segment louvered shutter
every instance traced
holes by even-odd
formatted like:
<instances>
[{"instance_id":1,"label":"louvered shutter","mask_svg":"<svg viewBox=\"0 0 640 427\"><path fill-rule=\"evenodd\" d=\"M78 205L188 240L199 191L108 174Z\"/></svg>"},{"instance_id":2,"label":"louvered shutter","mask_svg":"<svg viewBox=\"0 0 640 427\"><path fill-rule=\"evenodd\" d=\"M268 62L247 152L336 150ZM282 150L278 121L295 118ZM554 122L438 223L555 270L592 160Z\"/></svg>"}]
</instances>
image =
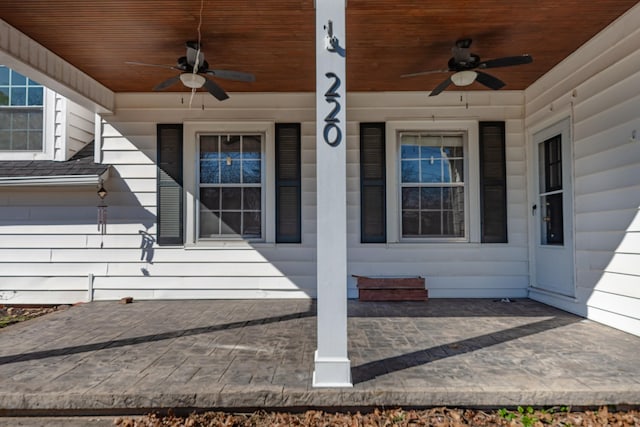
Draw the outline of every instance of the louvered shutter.
<instances>
[{"instance_id":1,"label":"louvered shutter","mask_svg":"<svg viewBox=\"0 0 640 427\"><path fill-rule=\"evenodd\" d=\"M298 123L282 123L276 125L276 243L301 243L301 129Z\"/></svg>"},{"instance_id":2,"label":"louvered shutter","mask_svg":"<svg viewBox=\"0 0 640 427\"><path fill-rule=\"evenodd\" d=\"M479 122L480 144L480 182L481 204L481 238L483 243L507 243L507 200L506 177L505 130L505 122Z\"/></svg>"},{"instance_id":3,"label":"louvered shutter","mask_svg":"<svg viewBox=\"0 0 640 427\"><path fill-rule=\"evenodd\" d=\"M162 245L180 245L184 243L183 222L183 126L179 124L158 124L157 130L157 244Z\"/></svg>"},{"instance_id":4,"label":"louvered shutter","mask_svg":"<svg viewBox=\"0 0 640 427\"><path fill-rule=\"evenodd\" d=\"M361 212L361 243L386 243L386 188L385 155L385 123L360 123L360 172L361 194L360 202Z\"/></svg>"}]
</instances>

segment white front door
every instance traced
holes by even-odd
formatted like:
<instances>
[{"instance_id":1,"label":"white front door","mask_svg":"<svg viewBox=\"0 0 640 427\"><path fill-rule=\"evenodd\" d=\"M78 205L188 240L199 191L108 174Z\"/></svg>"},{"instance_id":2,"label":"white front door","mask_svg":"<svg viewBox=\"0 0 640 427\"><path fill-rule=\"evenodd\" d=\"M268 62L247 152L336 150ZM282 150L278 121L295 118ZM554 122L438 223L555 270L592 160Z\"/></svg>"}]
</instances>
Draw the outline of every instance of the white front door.
<instances>
[{"instance_id":1,"label":"white front door","mask_svg":"<svg viewBox=\"0 0 640 427\"><path fill-rule=\"evenodd\" d=\"M572 159L570 133L570 123L568 119L534 134L536 165L536 188L537 196L532 207L532 214L536 225L535 248L535 282L532 286L545 291L575 297L574 272L573 213L572 169Z\"/></svg>"}]
</instances>

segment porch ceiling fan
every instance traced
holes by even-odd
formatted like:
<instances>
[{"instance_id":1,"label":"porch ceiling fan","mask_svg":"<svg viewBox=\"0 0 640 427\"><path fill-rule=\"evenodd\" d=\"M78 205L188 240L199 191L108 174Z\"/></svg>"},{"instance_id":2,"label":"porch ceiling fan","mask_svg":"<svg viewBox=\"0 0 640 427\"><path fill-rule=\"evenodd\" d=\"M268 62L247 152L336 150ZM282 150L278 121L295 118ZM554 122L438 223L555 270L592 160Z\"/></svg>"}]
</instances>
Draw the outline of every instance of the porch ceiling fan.
<instances>
[{"instance_id":1,"label":"porch ceiling fan","mask_svg":"<svg viewBox=\"0 0 640 427\"><path fill-rule=\"evenodd\" d=\"M476 81L493 90L497 90L505 86L505 83L499 79L489 74L478 70L527 64L532 62L533 58L527 54L516 56L505 57L482 61L478 55L470 52L470 47L472 42L472 38L461 39L456 41L452 49L452 58L449 59L447 69L425 71L401 75L401 78L405 78L437 73L441 73L454 72L450 76L433 89L429 96L436 96L446 89L449 85L453 84L457 86L466 86Z\"/></svg>"},{"instance_id":2,"label":"porch ceiling fan","mask_svg":"<svg viewBox=\"0 0 640 427\"><path fill-rule=\"evenodd\" d=\"M238 71L215 69L210 69L208 63L204 58L204 54L201 50L202 44L196 41L186 41L186 56L179 57L176 65L167 65L151 64L139 62L126 62L126 64L133 65L137 65L169 69L180 71L179 75L170 78L157 84L152 90L157 91L166 89L178 82L181 81L184 86L194 91L204 87L212 96L221 101L229 98L228 94L216 83L212 80L207 78L207 75L217 78L245 82L254 82L255 78L253 74Z\"/></svg>"}]
</instances>

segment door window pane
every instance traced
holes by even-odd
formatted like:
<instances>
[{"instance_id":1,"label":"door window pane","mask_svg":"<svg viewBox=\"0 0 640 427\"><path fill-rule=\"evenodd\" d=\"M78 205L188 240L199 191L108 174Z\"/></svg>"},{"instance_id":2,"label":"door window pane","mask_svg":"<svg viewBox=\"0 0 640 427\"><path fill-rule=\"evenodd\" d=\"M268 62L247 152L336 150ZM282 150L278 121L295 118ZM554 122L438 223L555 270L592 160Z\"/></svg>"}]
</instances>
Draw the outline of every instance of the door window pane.
<instances>
[{"instance_id":1,"label":"door window pane","mask_svg":"<svg viewBox=\"0 0 640 427\"><path fill-rule=\"evenodd\" d=\"M562 176L562 145L561 136L557 135L541 143L539 151L540 191L540 205L541 207L540 216L541 245L564 245L563 214L563 200L564 198Z\"/></svg>"}]
</instances>

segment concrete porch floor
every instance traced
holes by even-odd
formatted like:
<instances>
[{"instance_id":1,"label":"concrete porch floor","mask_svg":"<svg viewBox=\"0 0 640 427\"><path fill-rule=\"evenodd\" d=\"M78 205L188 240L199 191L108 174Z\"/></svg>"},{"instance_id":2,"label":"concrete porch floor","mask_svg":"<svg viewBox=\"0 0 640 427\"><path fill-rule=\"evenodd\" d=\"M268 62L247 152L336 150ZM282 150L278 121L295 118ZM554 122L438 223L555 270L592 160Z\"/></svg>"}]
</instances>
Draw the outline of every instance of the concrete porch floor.
<instances>
[{"instance_id":1,"label":"concrete porch floor","mask_svg":"<svg viewBox=\"0 0 640 427\"><path fill-rule=\"evenodd\" d=\"M311 387L316 322L314 302L305 300L197 301L137 301L127 306L116 302L97 302L81 305L0 330L0 415L67 413L85 414L107 412L136 413L165 408L274 408L402 406L483 406L640 404L640 338L529 300L518 300L510 303L481 299L436 299L425 302L382 303L349 301L349 349L354 387L347 389L315 389Z\"/></svg>"}]
</instances>

